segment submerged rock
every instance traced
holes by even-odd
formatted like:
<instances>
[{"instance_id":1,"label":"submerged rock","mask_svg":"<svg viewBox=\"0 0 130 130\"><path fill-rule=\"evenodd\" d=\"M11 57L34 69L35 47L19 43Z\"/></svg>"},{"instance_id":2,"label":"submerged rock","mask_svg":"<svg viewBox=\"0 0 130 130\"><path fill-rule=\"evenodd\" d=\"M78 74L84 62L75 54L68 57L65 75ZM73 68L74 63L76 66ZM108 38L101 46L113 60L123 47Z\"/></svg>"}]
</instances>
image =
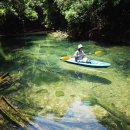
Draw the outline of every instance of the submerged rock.
<instances>
[{"instance_id":1,"label":"submerged rock","mask_svg":"<svg viewBox=\"0 0 130 130\"><path fill-rule=\"evenodd\" d=\"M62 91L56 91L55 94L57 97L64 96L64 92Z\"/></svg>"},{"instance_id":2,"label":"submerged rock","mask_svg":"<svg viewBox=\"0 0 130 130\"><path fill-rule=\"evenodd\" d=\"M46 89L43 89L36 91L36 93L48 93L48 90Z\"/></svg>"}]
</instances>

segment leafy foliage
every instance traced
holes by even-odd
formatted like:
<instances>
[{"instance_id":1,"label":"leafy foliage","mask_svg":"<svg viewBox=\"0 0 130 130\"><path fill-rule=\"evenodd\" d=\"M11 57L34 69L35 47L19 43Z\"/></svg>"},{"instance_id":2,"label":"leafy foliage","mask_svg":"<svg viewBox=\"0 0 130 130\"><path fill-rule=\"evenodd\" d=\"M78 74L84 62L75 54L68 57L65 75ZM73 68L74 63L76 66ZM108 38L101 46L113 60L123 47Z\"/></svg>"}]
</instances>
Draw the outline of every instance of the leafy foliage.
<instances>
[{"instance_id":1,"label":"leafy foliage","mask_svg":"<svg viewBox=\"0 0 130 130\"><path fill-rule=\"evenodd\" d=\"M87 10L88 10L93 3L93 0L83 0L79 1L79 0L74 1L70 1L66 0L67 1L60 0L56 0L57 4L60 9L62 14L66 17L65 18L68 22L69 23L78 23L85 20L86 15L85 15Z\"/></svg>"},{"instance_id":2,"label":"leafy foliage","mask_svg":"<svg viewBox=\"0 0 130 130\"><path fill-rule=\"evenodd\" d=\"M119 35L122 30L125 32L125 36L126 34L127 36L130 29L130 16L129 18L130 12L130 8L129 10L130 3L129 1L119 0L74 0L76 1L70 0L22 0L24 1L18 0L2 0L0 3L0 24L1 22L0 27L7 26L7 25L13 28L14 24L12 25L10 21L17 23L16 29L17 28L19 23L21 24L18 26L23 26L23 20L26 27L31 25L32 29L34 24L45 28L52 29L66 29L71 37L76 38L80 38L84 37L88 38L93 38L95 39L97 37L101 38L103 36L107 36L107 37L115 34ZM3 30L5 29L7 28L3 28Z\"/></svg>"}]
</instances>

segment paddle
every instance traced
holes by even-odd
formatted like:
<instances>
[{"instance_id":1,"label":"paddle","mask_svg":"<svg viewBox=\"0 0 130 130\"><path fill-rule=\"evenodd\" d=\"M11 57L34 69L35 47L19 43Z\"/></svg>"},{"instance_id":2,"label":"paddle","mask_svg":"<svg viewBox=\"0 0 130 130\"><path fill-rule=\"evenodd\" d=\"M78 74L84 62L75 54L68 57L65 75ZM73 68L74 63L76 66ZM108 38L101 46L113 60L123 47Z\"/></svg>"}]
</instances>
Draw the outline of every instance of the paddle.
<instances>
[{"instance_id":1,"label":"paddle","mask_svg":"<svg viewBox=\"0 0 130 130\"><path fill-rule=\"evenodd\" d=\"M68 56L63 56L65 57L61 57L60 60L65 61L70 59L72 57Z\"/></svg>"},{"instance_id":2,"label":"paddle","mask_svg":"<svg viewBox=\"0 0 130 130\"><path fill-rule=\"evenodd\" d=\"M91 54L99 55L104 54L104 52L99 50L98 50L93 53L89 52L91 53L88 53L88 55L93 55Z\"/></svg>"},{"instance_id":3,"label":"paddle","mask_svg":"<svg viewBox=\"0 0 130 130\"><path fill-rule=\"evenodd\" d=\"M60 58L60 60L65 61L71 59L69 58L73 58L69 56L64 56ZM98 55L103 54L103 51L95 51L94 55L95 54ZM92 54L90 53L89 53L88 56Z\"/></svg>"},{"instance_id":4,"label":"paddle","mask_svg":"<svg viewBox=\"0 0 130 130\"><path fill-rule=\"evenodd\" d=\"M98 50L100 51L95 51L95 54L98 55L103 54L103 51Z\"/></svg>"},{"instance_id":5,"label":"paddle","mask_svg":"<svg viewBox=\"0 0 130 130\"><path fill-rule=\"evenodd\" d=\"M60 60L65 61L71 59L69 58L73 58L75 57L65 56L63 57L61 57Z\"/></svg>"}]
</instances>

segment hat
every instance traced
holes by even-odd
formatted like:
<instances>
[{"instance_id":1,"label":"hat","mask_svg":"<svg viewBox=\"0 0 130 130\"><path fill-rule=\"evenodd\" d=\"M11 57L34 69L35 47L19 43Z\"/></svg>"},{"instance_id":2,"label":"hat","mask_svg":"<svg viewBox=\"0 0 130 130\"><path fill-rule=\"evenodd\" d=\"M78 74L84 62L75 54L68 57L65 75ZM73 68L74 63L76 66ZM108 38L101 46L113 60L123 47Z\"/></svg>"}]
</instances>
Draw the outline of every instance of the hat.
<instances>
[{"instance_id":1,"label":"hat","mask_svg":"<svg viewBox=\"0 0 130 130\"><path fill-rule=\"evenodd\" d=\"M79 49L83 47L82 44L79 44L78 46L78 50Z\"/></svg>"}]
</instances>

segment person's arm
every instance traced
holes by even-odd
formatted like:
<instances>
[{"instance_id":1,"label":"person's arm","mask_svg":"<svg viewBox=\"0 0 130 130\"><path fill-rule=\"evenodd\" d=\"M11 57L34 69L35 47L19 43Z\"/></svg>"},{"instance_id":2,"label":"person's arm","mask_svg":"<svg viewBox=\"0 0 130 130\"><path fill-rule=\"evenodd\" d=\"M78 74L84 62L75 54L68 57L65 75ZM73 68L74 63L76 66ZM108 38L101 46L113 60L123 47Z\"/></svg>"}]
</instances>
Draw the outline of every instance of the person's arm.
<instances>
[{"instance_id":1,"label":"person's arm","mask_svg":"<svg viewBox=\"0 0 130 130\"><path fill-rule=\"evenodd\" d=\"M78 51L76 51L73 57L74 57L76 62L77 62L77 60L79 56L78 53L79 55Z\"/></svg>"},{"instance_id":2,"label":"person's arm","mask_svg":"<svg viewBox=\"0 0 130 130\"><path fill-rule=\"evenodd\" d=\"M76 51L73 57L78 58L79 57L78 52L79 51Z\"/></svg>"},{"instance_id":3,"label":"person's arm","mask_svg":"<svg viewBox=\"0 0 130 130\"><path fill-rule=\"evenodd\" d=\"M86 55L87 56L84 52L83 50L82 53L83 59Z\"/></svg>"}]
</instances>

